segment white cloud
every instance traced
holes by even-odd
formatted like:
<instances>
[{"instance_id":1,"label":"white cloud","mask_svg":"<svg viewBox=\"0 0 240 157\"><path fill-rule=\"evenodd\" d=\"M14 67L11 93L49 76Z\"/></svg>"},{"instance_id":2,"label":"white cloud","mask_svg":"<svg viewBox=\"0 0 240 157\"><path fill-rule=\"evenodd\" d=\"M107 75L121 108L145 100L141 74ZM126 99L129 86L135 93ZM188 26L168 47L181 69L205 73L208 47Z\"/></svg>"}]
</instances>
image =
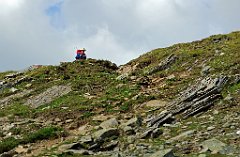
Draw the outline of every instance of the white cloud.
<instances>
[{"instance_id":1,"label":"white cloud","mask_svg":"<svg viewBox=\"0 0 240 157\"><path fill-rule=\"evenodd\" d=\"M134 55L134 51L130 49L126 48L117 41L114 35L109 30L107 26L98 29L96 34L93 35L88 38L83 40L83 45L86 45L87 49L88 49L89 53L88 55L93 58L95 57L93 56L100 56L97 58L102 59L107 59L117 63L122 64L131 57L136 57L136 55Z\"/></svg>"},{"instance_id":2,"label":"white cloud","mask_svg":"<svg viewBox=\"0 0 240 157\"><path fill-rule=\"evenodd\" d=\"M174 7L172 4L171 0L152 0L144 1L146 0L142 0L137 3L136 9L137 17L147 26L153 26L160 23L162 20L162 22L166 22L167 19L168 21L175 12Z\"/></svg>"},{"instance_id":3,"label":"white cloud","mask_svg":"<svg viewBox=\"0 0 240 157\"><path fill-rule=\"evenodd\" d=\"M240 0L234 0L229 1L221 0L140 0L124 0L120 1L116 0L93 0L89 1L69 0L0 0L0 71L11 69L21 69L32 64L56 64L61 61L71 61L75 58L74 49L75 46L87 48L88 57L102 59L109 59L119 64L123 64L145 52L155 48L168 46L177 42L183 42L195 40L217 33L227 33L236 30L240 28L239 14L240 6ZM62 1L62 5L55 5Z\"/></svg>"},{"instance_id":4,"label":"white cloud","mask_svg":"<svg viewBox=\"0 0 240 157\"><path fill-rule=\"evenodd\" d=\"M0 2L1 10L3 8L7 8L5 7L10 8L14 8L19 7L19 5L24 1L22 0L1 0Z\"/></svg>"}]
</instances>

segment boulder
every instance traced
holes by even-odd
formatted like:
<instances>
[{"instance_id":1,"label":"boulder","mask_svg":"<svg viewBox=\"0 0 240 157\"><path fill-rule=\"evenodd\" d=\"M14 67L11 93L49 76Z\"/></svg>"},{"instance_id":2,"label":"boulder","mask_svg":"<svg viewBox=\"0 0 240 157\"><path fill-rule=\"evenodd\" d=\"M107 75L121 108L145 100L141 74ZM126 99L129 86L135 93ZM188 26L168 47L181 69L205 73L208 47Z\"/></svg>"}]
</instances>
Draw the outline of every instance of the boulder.
<instances>
[{"instance_id":1,"label":"boulder","mask_svg":"<svg viewBox=\"0 0 240 157\"><path fill-rule=\"evenodd\" d=\"M167 143L171 143L175 141L179 141L184 139L188 137L193 135L195 132L195 130L189 130L187 131L182 133L166 141Z\"/></svg>"},{"instance_id":2,"label":"boulder","mask_svg":"<svg viewBox=\"0 0 240 157\"><path fill-rule=\"evenodd\" d=\"M79 143L70 143L72 144L67 144L61 145L58 149L60 150L58 151L65 152L66 152L66 151L71 149L72 150L78 150L86 148L81 144Z\"/></svg>"},{"instance_id":3,"label":"boulder","mask_svg":"<svg viewBox=\"0 0 240 157\"><path fill-rule=\"evenodd\" d=\"M81 126L77 129L76 134L83 135L85 135L89 133L93 128L93 126L87 124L82 126Z\"/></svg>"},{"instance_id":4,"label":"boulder","mask_svg":"<svg viewBox=\"0 0 240 157\"><path fill-rule=\"evenodd\" d=\"M150 157L175 157L174 153L173 155L173 150L171 149L163 149L165 150L160 150L151 155Z\"/></svg>"},{"instance_id":5,"label":"boulder","mask_svg":"<svg viewBox=\"0 0 240 157\"><path fill-rule=\"evenodd\" d=\"M114 136L118 136L117 137L119 136L119 130L116 128L110 128L108 129L103 129L98 131L93 134L95 140L98 141L104 141L106 139L110 138Z\"/></svg>"},{"instance_id":6,"label":"boulder","mask_svg":"<svg viewBox=\"0 0 240 157\"><path fill-rule=\"evenodd\" d=\"M92 136L88 135L86 136L80 137L82 138L78 141L82 144L87 144L92 142L93 141Z\"/></svg>"},{"instance_id":7,"label":"boulder","mask_svg":"<svg viewBox=\"0 0 240 157\"><path fill-rule=\"evenodd\" d=\"M135 117L131 119L126 122L127 123L122 124L122 126L129 126L134 127L138 127L142 125L142 118L138 117Z\"/></svg>"},{"instance_id":8,"label":"boulder","mask_svg":"<svg viewBox=\"0 0 240 157\"><path fill-rule=\"evenodd\" d=\"M66 150L64 153L64 154L75 155L89 155L94 154L92 152L87 150L81 149L82 150L68 149L70 150Z\"/></svg>"},{"instance_id":9,"label":"boulder","mask_svg":"<svg viewBox=\"0 0 240 157\"><path fill-rule=\"evenodd\" d=\"M226 146L224 147L223 148L223 149L219 151L220 154L231 155L235 154L236 153L240 153L240 152L239 148L236 148L232 146ZM236 151L239 150L239 152Z\"/></svg>"},{"instance_id":10,"label":"boulder","mask_svg":"<svg viewBox=\"0 0 240 157\"><path fill-rule=\"evenodd\" d=\"M104 129L113 128L119 127L118 126L118 122L116 118L112 118L110 119L105 121L100 124L100 127Z\"/></svg>"},{"instance_id":11,"label":"boulder","mask_svg":"<svg viewBox=\"0 0 240 157\"><path fill-rule=\"evenodd\" d=\"M125 126L124 128L123 126L123 132L127 135L131 135L135 134L135 132L133 128L129 126Z\"/></svg>"},{"instance_id":12,"label":"boulder","mask_svg":"<svg viewBox=\"0 0 240 157\"><path fill-rule=\"evenodd\" d=\"M164 60L157 65L158 66L153 67L147 71L144 72L145 74L150 75L159 71L165 70L169 68L170 66L176 62L177 58L177 56L176 56L172 54L172 55L169 56Z\"/></svg>"},{"instance_id":13,"label":"boulder","mask_svg":"<svg viewBox=\"0 0 240 157\"><path fill-rule=\"evenodd\" d=\"M202 145L204 150L209 150L214 153L217 153L221 151L226 145L226 144L214 138L207 140L203 142L202 142L201 146Z\"/></svg>"},{"instance_id":14,"label":"boulder","mask_svg":"<svg viewBox=\"0 0 240 157\"><path fill-rule=\"evenodd\" d=\"M112 142L108 142L108 143L103 145L101 149L101 150L108 151L112 150L118 145L118 141L110 141Z\"/></svg>"}]
</instances>

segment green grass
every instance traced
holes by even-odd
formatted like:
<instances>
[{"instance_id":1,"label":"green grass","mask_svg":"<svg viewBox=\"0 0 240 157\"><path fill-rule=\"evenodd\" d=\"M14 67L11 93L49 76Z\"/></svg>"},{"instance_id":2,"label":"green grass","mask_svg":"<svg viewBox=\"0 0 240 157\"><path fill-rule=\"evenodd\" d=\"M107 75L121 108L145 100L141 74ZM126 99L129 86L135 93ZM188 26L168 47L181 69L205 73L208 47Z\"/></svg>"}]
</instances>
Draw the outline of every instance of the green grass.
<instances>
[{"instance_id":1,"label":"green grass","mask_svg":"<svg viewBox=\"0 0 240 157\"><path fill-rule=\"evenodd\" d=\"M32 111L29 106L24 105L19 103L17 103L9 105L5 108L0 110L0 117L3 117L9 115L23 117L29 117L31 115Z\"/></svg>"},{"instance_id":2,"label":"green grass","mask_svg":"<svg viewBox=\"0 0 240 157\"><path fill-rule=\"evenodd\" d=\"M202 40L189 43L178 44L165 48L155 49L148 53L144 54L128 63L130 65L138 64L137 69L132 75L136 75L137 79L144 77L144 72L156 66L170 55L175 54L179 59L166 70L159 71L149 76L149 80L156 78L163 78L159 84L154 85L157 91L145 90L142 89L141 78L137 81L133 82L129 79L119 80L114 79L120 74L116 73L117 66L108 61L89 59L85 61L81 62L64 63L59 66L45 66L25 73L35 81L31 81L33 92L19 99L15 99L12 103L0 111L0 117L11 115L19 117L36 117L44 115L47 118L56 115L63 115L76 117L80 120L86 121L90 120L92 116L99 113L108 114L114 114L131 112L135 105L138 105L153 99L161 99L169 101L177 97L179 93L191 85L197 79L202 77L200 74L202 67L207 65L211 67L210 75L214 74L217 75L221 74L230 75L239 74L240 64L240 32L236 32L226 35L216 35ZM25 128L15 128L11 130L13 134L25 134L22 140L15 140L11 138L3 140L0 144L0 150L8 150L17 145L34 142L45 139L56 138L61 134L61 129L50 127L39 129L39 126L30 125L31 130L40 130L26 134ZM65 85L67 84L71 85L73 91L52 101L51 103L45 104L38 108L34 109L24 105L25 101L31 96L37 95L55 85ZM228 84L222 93L224 97L228 94L236 94L240 89L240 84L232 85ZM191 123L187 129L192 129L201 130L200 126L195 123ZM27 83L30 83L26 81L16 86L20 91L24 90ZM14 94L5 89L0 95L1 98ZM172 136L179 134L180 128L172 128L171 131ZM87 92L94 98L90 99L83 96ZM165 78L173 74L177 77L170 80ZM10 72L0 73L0 81L4 76ZM181 76L182 73L188 73L183 79ZM63 110L62 107L69 107ZM196 121L192 117L191 121ZM165 84L167 86L159 86ZM147 94L140 94L145 92Z\"/></svg>"},{"instance_id":3,"label":"green grass","mask_svg":"<svg viewBox=\"0 0 240 157\"><path fill-rule=\"evenodd\" d=\"M0 142L0 154L8 151L14 148L18 145L20 144L20 140L18 140L12 137L5 139Z\"/></svg>"},{"instance_id":4,"label":"green grass","mask_svg":"<svg viewBox=\"0 0 240 157\"><path fill-rule=\"evenodd\" d=\"M21 139L21 143L35 143L37 141L47 139L54 139L62 136L63 134L63 129L58 127L47 127L45 128L39 129L38 131L31 133L25 136L24 137L22 141Z\"/></svg>"},{"instance_id":5,"label":"green grass","mask_svg":"<svg viewBox=\"0 0 240 157\"><path fill-rule=\"evenodd\" d=\"M46 128L42 128L34 132L24 135L22 139L16 139L12 137L8 138L5 139L0 142L0 154L4 152L6 152L14 148L20 144L36 143L34 142L46 139L53 139L58 138L64 135L63 129L58 127L44 127Z\"/></svg>"}]
</instances>

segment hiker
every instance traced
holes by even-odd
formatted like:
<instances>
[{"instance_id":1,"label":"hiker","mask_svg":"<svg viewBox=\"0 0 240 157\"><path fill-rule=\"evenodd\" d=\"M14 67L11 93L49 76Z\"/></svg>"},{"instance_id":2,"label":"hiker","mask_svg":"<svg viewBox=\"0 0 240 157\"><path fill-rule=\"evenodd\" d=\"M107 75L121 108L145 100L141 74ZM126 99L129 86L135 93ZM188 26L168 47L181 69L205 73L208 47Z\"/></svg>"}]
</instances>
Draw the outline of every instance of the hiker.
<instances>
[{"instance_id":1,"label":"hiker","mask_svg":"<svg viewBox=\"0 0 240 157\"><path fill-rule=\"evenodd\" d=\"M82 49L78 49L76 52L76 58L75 56L76 60L86 60L86 54L85 53L86 49L84 48Z\"/></svg>"}]
</instances>

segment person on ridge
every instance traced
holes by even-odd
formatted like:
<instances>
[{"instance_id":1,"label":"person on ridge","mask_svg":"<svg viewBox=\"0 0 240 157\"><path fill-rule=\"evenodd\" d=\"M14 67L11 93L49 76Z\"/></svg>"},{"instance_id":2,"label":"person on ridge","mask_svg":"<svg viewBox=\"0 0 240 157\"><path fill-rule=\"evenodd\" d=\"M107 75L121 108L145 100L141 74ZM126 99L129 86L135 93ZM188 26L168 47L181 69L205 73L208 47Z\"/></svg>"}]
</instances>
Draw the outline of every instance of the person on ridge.
<instances>
[{"instance_id":1,"label":"person on ridge","mask_svg":"<svg viewBox=\"0 0 240 157\"><path fill-rule=\"evenodd\" d=\"M84 48L82 49L78 49L76 52L76 58L75 56L76 60L86 60L86 54L85 53L86 49Z\"/></svg>"}]
</instances>

